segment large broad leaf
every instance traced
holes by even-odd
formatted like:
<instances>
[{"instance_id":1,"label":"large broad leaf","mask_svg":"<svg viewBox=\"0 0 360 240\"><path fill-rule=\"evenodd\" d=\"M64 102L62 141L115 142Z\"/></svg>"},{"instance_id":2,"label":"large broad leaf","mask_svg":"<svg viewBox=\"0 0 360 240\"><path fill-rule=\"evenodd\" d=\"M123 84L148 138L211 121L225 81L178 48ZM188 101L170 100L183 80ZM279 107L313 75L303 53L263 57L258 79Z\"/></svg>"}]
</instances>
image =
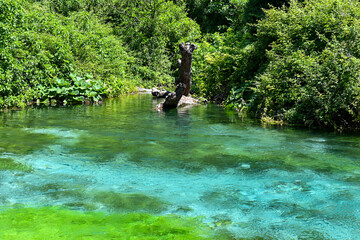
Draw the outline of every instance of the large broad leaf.
<instances>
[{"instance_id":1,"label":"large broad leaf","mask_svg":"<svg viewBox=\"0 0 360 240\"><path fill-rule=\"evenodd\" d=\"M98 93L94 91L86 91L86 95L90 97L96 97L94 96L98 95Z\"/></svg>"},{"instance_id":2,"label":"large broad leaf","mask_svg":"<svg viewBox=\"0 0 360 240\"><path fill-rule=\"evenodd\" d=\"M70 93L70 95L77 96L80 94L79 90L72 90Z\"/></svg>"},{"instance_id":3,"label":"large broad leaf","mask_svg":"<svg viewBox=\"0 0 360 240\"><path fill-rule=\"evenodd\" d=\"M73 100L76 101L80 102L84 102L85 100L84 96L76 96L78 97L74 97Z\"/></svg>"},{"instance_id":4,"label":"large broad leaf","mask_svg":"<svg viewBox=\"0 0 360 240\"><path fill-rule=\"evenodd\" d=\"M54 81L57 86L65 87L66 86L70 86L70 83L67 81L63 79L55 79Z\"/></svg>"}]
</instances>

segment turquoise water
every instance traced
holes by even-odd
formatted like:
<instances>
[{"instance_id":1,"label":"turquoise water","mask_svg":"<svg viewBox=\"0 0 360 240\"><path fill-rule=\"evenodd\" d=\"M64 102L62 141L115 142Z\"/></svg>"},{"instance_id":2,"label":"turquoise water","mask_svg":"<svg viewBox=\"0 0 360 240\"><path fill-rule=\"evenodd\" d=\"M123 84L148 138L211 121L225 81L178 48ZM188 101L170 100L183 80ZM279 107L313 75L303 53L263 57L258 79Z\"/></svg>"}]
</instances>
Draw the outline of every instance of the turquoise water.
<instances>
[{"instance_id":1,"label":"turquoise water","mask_svg":"<svg viewBox=\"0 0 360 240\"><path fill-rule=\"evenodd\" d=\"M302 129L262 126L258 123L242 119L234 112L225 110L214 105L198 106L165 112L156 112L153 107L159 102L148 95L130 95L118 99L105 101L102 105L38 108L0 113L0 159L10 159L18 164L26 165L32 171L0 170L0 206L63 206L74 210L116 212L147 212L160 215L173 214L188 216L201 216L204 222L216 231L225 231L235 239L326 239L353 240L360 239L360 135L340 134Z\"/></svg>"}]
</instances>

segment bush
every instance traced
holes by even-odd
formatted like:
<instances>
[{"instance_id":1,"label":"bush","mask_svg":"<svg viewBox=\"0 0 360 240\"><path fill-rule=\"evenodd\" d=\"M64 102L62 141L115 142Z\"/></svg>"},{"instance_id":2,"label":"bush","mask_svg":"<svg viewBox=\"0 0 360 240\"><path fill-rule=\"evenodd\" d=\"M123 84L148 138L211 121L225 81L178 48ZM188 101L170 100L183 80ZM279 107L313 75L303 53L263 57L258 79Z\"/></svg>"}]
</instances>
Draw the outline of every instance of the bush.
<instances>
[{"instance_id":1,"label":"bush","mask_svg":"<svg viewBox=\"0 0 360 240\"><path fill-rule=\"evenodd\" d=\"M2 49L0 47L0 107L23 106L36 99L43 100L53 98L59 102L64 102L65 98L69 97L68 102L76 102L75 99L85 99L94 101L98 100L103 96L114 96L127 91L131 91L139 82L132 72L131 66L135 59L128 52L119 38L115 37L111 27L103 23L93 14L85 11L73 12L68 16L62 16L51 11L45 3L39 3L25 2L12 0L4 2L0 6L3 11L1 18L0 26L7 31L4 36L0 33ZM79 90L72 76L76 76L86 81L90 75L91 82L95 84L90 86L89 91L79 92L78 96L73 95L76 91L67 92L66 86L58 86L58 79L62 79L72 85L67 87ZM100 85L99 91L92 91ZM61 90L51 91L59 87ZM102 88L106 89L105 93Z\"/></svg>"},{"instance_id":2,"label":"bush","mask_svg":"<svg viewBox=\"0 0 360 240\"><path fill-rule=\"evenodd\" d=\"M224 34L217 33L205 36L202 41L203 42L198 43L198 50L194 53L193 80L193 91L197 94L219 102L224 100L234 83L233 75L236 68L236 64L238 52L235 51L239 50L230 45L229 40L234 36L231 30Z\"/></svg>"},{"instance_id":3,"label":"bush","mask_svg":"<svg viewBox=\"0 0 360 240\"><path fill-rule=\"evenodd\" d=\"M263 117L269 117L276 120L282 120L295 124L304 124L310 126L321 126L334 128L340 130L348 128L360 128L360 122L359 112L360 106L360 49L356 41L360 36L360 3L352 0L308 0L303 3L291 1L289 8L278 9L274 8L266 11L266 18L258 24L258 42L266 42L271 39L270 49L267 53L268 63L264 72L258 77L259 85L257 89L257 99L259 103L256 107L257 114Z\"/></svg>"}]
</instances>

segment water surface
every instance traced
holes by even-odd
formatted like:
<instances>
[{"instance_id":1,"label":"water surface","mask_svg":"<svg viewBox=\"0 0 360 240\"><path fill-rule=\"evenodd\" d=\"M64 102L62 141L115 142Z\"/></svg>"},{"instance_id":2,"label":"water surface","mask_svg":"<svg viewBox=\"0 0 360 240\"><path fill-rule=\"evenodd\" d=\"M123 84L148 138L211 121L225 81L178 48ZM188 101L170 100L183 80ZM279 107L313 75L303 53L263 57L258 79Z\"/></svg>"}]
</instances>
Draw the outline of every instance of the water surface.
<instances>
[{"instance_id":1,"label":"water surface","mask_svg":"<svg viewBox=\"0 0 360 240\"><path fill-rule=\"evenodd\" d=\"M265 127L256 122L242 119L234 112L225 110L214 105L200 106L165 112L158 112L153 109L157 102L148 95L131 95L107 101L100 105L87 106L34 108L21 111L0 113L0 205L6 208L25 206L30 207L60 206L74 210L114 213L144 212L159 215L174 214L193 217L199 217L215 231L224 232L233 239L324 239L355 240L360 239L360 136L291 128Z\"/></svg>"}]
</instances>

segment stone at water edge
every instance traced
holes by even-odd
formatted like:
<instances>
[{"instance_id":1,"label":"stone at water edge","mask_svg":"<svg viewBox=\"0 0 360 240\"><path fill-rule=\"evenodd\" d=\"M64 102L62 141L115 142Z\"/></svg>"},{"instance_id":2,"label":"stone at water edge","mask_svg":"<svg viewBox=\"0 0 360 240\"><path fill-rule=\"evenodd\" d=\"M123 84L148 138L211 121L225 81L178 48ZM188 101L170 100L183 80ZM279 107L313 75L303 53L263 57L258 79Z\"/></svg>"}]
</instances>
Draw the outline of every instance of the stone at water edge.
<instances>
[{"instance_id":1,"label":"stone at water edge","mask_svg":"<svg viewBox=\"0 0 360 240\"><path fill-rule=\"evenodd\" d=\"M200 100L193 98L190 96L185 96L183 95L177 105L177 108L188 107L196 105L200 105L201 104ZM156 110L159 111L163 109L163 103L159 103L161 104L157 104L155 107Z\"/></svg>"},{"instance_id":2,"label":"stone at water edge","mask_svg":"<svg viewBox=\"0 0 360 240\"><path fill-rule=\"evenodd\" d=\"M178 104L177 107L180 107L188 105L199 105L200 103L201 102L197 99L190 97L192 96L187 96L183 95Z\"/></svg>"},{"instance_id":3,"label":"stone at water edge","mask_svg":"<svg viewBox=\"0 0 360 240\"><path fill-rule=\"evenodd\" d=\"M156 88L152 88L151 90L151 94L155 97L160 98L165 98L168 94L172 93L171 92L164 90L159 90Z\"/></svg>"},{"instance_id":4,"label":"stone at water edge","mask_svg":"<svg viewBox=\"0 0 360 240\"><path fill-rule=\"evenodd\" d=\"M152 93L152 89L150 89L142 88L138 87L138 92L142 93L146 93L151 94Z\"/></svg>"}]
</instances>

